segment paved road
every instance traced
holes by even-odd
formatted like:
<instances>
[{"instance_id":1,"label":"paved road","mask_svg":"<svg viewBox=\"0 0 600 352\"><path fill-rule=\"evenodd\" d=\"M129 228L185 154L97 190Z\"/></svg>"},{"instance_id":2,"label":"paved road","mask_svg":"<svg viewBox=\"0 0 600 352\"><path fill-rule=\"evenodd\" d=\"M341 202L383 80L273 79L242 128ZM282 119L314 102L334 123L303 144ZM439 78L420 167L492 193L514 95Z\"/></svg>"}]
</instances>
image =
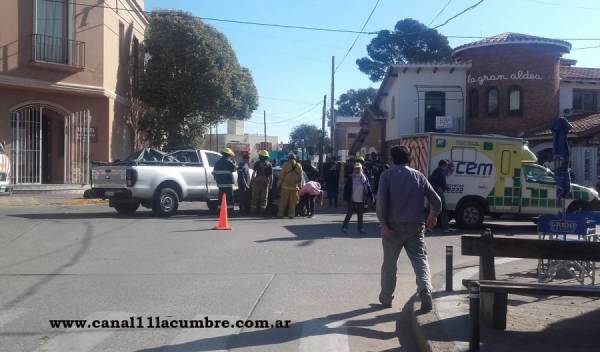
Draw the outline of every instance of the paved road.
<instances>
[{"instance_id":1,"label":"paved road","mask_svg":"<svg viewBox=\"0 0 600 352\"><path fill-rule=\"evenodd\" d=\"M415 290L414 276L407 259L403 254L399 265L397 298L392 309L380 309L377 305L381 251L375 220L371 214L367 216L369 235L342 235L339 230L341 214L318 215L312 219L279 220L273 219L233 219L231 232L210 231L216 221L206 212L187 207L179 216L167 219L152 218L148 212L140 212L135 217L123 218L104 206L81 206L77 207L14 208L0 210L0 351L79 351L209 351L224 350L247 351L415 351L404 304ZM159 316L168 319L244 319L291 320L289 329L51 329L48 319L95 319L122 320L131 317ZM458 245L458 236L434 236L427 237L433 273L443 271L445 245ZM456 266L466 265L467 261L457 258Z\"/></svg>"}]
</instances>

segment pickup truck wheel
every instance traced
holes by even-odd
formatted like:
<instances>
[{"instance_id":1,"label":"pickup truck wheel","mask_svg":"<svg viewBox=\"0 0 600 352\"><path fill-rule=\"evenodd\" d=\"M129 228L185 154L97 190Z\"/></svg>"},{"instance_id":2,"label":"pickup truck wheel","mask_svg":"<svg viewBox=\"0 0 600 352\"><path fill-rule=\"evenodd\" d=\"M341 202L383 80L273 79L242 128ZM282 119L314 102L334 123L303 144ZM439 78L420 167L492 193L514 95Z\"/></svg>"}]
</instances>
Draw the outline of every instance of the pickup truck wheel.
<instances>
[{"instance_id":1,"label":"pickup truck wheel","mask_svg":"<svg viewBox=\"0 0 600 352\"><path fill-rule=\"evenodd\" d=\"M153 211L154 215L164 217L168 217L173 215L177 212L178 206L179 201L177 192L170 188L161 188L156 192L153 203Z\"/></svg>"},{"instance_id":2,"label":"pickup truck wheel","mask_svg":"<svg viewBox=\"0 0 600 352\"><path fill-rule=\"evenodd\" d=\"M467 229L479 228L482 226L484 218L484 209L481 204L477 202L467 201L461 205L457 211L456 218L458 226L462 228L469 228Z\"/></svg>"},{"instance_id":3,"label":"pickup truck wheel","mask_svg":"<svg viewBox=\"0 0 600 352\"><path fill-rule=\"evenodd\" d=\"M128 215L132 215L136 212L139 207L140 203L138 202L134 202L136 203L115 203L114 206L115 210L121 215L128 216Z\"/></svg>"}]
</instances>

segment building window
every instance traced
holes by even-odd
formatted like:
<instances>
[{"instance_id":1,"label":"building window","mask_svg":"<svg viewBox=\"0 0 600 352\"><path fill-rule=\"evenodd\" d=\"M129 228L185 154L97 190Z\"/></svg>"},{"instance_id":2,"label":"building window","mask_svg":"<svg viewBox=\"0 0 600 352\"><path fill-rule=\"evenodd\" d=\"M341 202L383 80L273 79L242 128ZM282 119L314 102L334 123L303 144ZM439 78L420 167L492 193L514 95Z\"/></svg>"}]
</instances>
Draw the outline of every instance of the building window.
<instances>
[{"instance_id":1,"label":"building window","mask_svg":"<svg viewBox=\"0 0 600 352\"><path fill-rule=\"evenodd\" d=\"M396 115L396 111L395 96L392 96L391 103L391 118L394 119Z\"/></svg>"},{"instance_id":2,"label":"building window","mask_svg":"<svg viewBox=\"0 0 600 352\"><path fill-rule=\"evenodd\" d=\"M573 90L573 111L579 113L596 112L598 109L597 96L597 91L591 90Z\"/></svg>"},{"instance_id":3,"label":"building window","mask_svg":"<svg viewBox=\"0 0 600 352\"><path fill-rule=\"evenodd\" d=\"M518 87L511 87L509 90L509 114L513 115L517 115L521 114L522 110L521 101L522 101L521 96L521 89Z\"/></svg>"},{"instance_id":4,"label":"building window","mask_svg":"<svg viewBox=\"0 0 600 352\"><path fill-rule=\"evenodd\" d=\"M469 116L473 118L477 117L479 114L479 93L476 89L472 89L470 92L469 97L469 104L470 102L469 108L470 106L469 112Z\"/></svg>"},{"instance_id":5,"label":"building window","mask_svg":"<svg viewBox=\"0 0 600 352\"><path fill-rule=\"evenodd\" d=\"M55 0L36 0L35 5L35 50L39 60L54 63L68 64L69 50L68 42L69 36L69 6L67 1Z\"/></svg>"},{"instance_id":6,"label":"building window","mask_svg":"<svg viewBox=\"0 0 600 352\"><path fill-rule=\"evenodd\" d=\"M487 95L487 114L490 115L497 115L499 111L499 92L497 88L493 87L488 90Z\"/></svg>"}]
</instances>

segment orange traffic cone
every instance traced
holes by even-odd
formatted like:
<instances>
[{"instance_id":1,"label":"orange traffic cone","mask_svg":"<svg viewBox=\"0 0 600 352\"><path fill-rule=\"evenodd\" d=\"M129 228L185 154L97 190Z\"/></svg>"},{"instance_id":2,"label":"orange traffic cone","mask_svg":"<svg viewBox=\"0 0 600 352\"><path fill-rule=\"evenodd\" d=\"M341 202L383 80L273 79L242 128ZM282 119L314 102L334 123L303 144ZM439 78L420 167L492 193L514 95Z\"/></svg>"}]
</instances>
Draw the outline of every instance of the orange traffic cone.
<instances>
[{"instance_id":1,"label":"orange traffic cone","mask_svg":"<svg viewBox=\"0 0 600 352\"><path fill-rule=\"evenodd\" d=\"M224 192L222 195L220 213L217 225L212 229L217 230L231 230L231 228L228 223L227 205L226 196Z\"/></svg>"}]
</instances>

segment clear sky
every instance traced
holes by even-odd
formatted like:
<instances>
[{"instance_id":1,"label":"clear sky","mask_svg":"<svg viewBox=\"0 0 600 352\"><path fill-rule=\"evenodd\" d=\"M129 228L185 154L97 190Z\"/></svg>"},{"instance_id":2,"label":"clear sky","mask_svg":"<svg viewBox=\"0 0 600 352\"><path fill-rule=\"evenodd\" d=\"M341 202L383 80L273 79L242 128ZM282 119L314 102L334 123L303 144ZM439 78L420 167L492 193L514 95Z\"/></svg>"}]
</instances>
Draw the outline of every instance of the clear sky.
<instances>
[{"instance_id":1,"label":"clear sky","mask_svg":"<svg viewBox=\"0 0 600 352\"><path fill-rule=\"evenodd\" d=\"M241 64L251 70L259 95L259 106L245 126L246 133L262 133L263 110L267 111L267 133L287 142L291 129L301 123L311 123L320 127L323 95L330 95L331 56L336 56L336 66L344 56L355 38L355 34L333 33L264 27L207 21L227 36ZM516 32L553 38L600 38L600 0L485 0L482 4L439 29L442 34L449 36L490 36L505 32ZM186 10L197 16L259 22L360 30L377 0L146 0L146 10L172 8ZM449 0L381 0L365 30L393 29L396 22L404 18L413 18L428 25ZM380 87L378 82L372 82L357 67L355 60L366 55L366 47L373 35L361 35L352 51L336 73L335 97L352 88ZM600 67L600 48L574 50L565 57L578 60L577 67ZM439 24L478 1L476 0L453 0L432 25ZM574 48L600 46L600 40L592 41L571 41ZM450 46L454 47L474 40L449 38ZM221 134L225 127L220 127Z\"/></svg>"}]
</instances>

